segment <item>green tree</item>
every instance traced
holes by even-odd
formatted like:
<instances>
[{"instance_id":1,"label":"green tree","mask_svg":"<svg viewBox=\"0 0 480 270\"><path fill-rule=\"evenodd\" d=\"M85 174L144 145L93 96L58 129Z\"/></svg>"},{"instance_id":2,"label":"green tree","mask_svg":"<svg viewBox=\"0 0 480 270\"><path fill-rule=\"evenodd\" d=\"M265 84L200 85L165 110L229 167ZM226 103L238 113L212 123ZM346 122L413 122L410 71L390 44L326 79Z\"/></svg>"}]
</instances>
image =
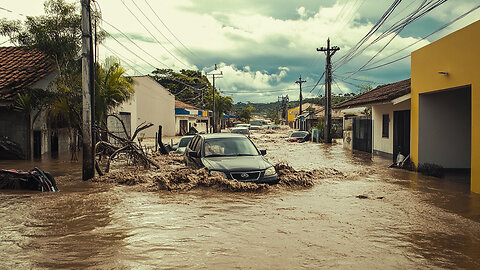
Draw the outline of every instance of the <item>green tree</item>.
<instances>
[{"instance_id":1,"label":"green tree","mask_svg":"<svg viewBox=\"0 0 480 270\"><path fill-rule=\"evenodd\" d=\"M207 99L211 99L212 86L205 75L202 75L202 71L188 70L181 69L180 72L176 72L171 69L157 69L152 72L152 78L170 91L176 98L176 99L186 103L200 108L208 102ZM204 98L202 105L202 91Z\"/></svg>"},{"instance_id":2,"label":"green tree","mask_svg":"<svg viewBox=\"0 0 480 270\"><path fill-rule=\"evenodd\" d=\"M133 81L130 77L125 77L125 69L121 67L118 59L111 57L106 59L103 65L97 65L96 69L95 88L95 117L100 126L104 123L107 114L108 114L117 106L130 99L134 93L134 90L132 85Z\"/></svg>"},{"instance_id":3,"label":"green tree","mask_svg":"<svg viewBox=\"0 0 480 270\"><path fill-rule=\"evenodd\" d=\"M251 118L252 112L254 109L255 108L251 105L237 112L237 118L241 121L245 123L247 123L249 122Z\"/></svg>"}]
</instances>

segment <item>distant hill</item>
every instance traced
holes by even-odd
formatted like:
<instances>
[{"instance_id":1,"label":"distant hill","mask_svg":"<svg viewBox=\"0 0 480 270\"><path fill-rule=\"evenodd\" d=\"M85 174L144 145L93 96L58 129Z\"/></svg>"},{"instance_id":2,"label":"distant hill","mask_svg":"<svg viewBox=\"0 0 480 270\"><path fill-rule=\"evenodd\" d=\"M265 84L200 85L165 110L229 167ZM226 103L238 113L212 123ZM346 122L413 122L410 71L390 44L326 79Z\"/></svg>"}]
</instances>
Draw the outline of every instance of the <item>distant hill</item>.
<instances>
[{"instance_id":1,"label":"distant hill","mask_svg":"<svg viewBox=\"0 0 480 270\"><path fill-rule=\"evenodd\" d=\"M275 112L280 109L280 102L262 103L239 102L234 105L233 111L239 111L251 105L254 107L254 111L252 113L255 115L269 115ZM324 106L324 97L319 97L315 98L307 98L302 101L302 103L311 103L319 105ZM332 96L332 106L339 103L349 99L353 97L351 94L347 96ZM297 100L295 101L290 101L288 104L288 109L293 108L299 106L299 101Z\"/></svg>"}]
</instances>

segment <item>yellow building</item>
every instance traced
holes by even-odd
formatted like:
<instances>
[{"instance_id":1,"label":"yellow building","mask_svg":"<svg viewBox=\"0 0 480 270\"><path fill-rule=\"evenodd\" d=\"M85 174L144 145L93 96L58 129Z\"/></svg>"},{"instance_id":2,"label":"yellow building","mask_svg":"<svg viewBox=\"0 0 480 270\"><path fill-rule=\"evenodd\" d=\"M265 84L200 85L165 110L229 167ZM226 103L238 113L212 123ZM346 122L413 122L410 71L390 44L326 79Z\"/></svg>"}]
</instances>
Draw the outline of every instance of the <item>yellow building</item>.
<instances>
[{"instance_id":1,"label":"yellow building","mask_svg":"<svg viewBox=\"0 0 480 270\"><path fill-rule=\"evenodd\" d=\"M471 169L471 192L480 193L480 49L480 20L470 25L420 49L412 53L411 58L411 157L415 165L430 163L440 165L448 169Z\"/></svg>"}]
</instances>

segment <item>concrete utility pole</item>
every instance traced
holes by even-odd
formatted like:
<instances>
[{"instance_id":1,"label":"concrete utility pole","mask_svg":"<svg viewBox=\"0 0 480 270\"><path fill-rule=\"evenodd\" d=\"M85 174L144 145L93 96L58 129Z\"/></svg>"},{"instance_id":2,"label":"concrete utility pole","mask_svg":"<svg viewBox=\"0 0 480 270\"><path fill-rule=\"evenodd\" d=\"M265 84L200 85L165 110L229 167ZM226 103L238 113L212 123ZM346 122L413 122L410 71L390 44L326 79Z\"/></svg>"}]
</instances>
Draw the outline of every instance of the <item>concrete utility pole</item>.
<instances>
[{"instance_id":1,"label":"concrete utility pole","mask_svg":"<svg viewBox=\"0 0 480 270\"><path fill-rule=\"evenodd\" d=\"M91 20L90 4L90 0L82 0L81 5L82 5L81 18L82 40L82 95L83 105L82 120L83 118L82 127L82 148L83 152L82 175L82 180L89 180L95 176L94 167L94 160L93 145L94 139L92 135L92 131L94 107L93 101L94 97L93 56L93 46Z\"/></svg>"},{"instance_id":2,"label":"concrete utility pole","mask_svg":"<svg viewBox=\"0 0 480 270\"><path fill-rule=\"evenodd\" d=\"M299 102L299 116L302 115L302 83L306 82L306 80L302 80L300 74L299 80L294 83L300 84L299 85L300 89ZM300 125L300 130L303 130L303 125Z\"/></svg>"},{"instance_id":3,"label":"concrete utility pole","mask_svg":"<svg viewBox=\"0 0 480 270\"><path fill-rule=\"evenodd\" d=\"M212 99L213 97L213 133L215 133L217 132L216 127L216 118L215 113L216 109L215 94L215 78L223 78L223 73L221 70L220 73L211 73L206 75L208 76L212 76L213 80ZM215 72L217 69L217 64L215 64Z\"/></svg>"},{"instance_id":4,"label":"concrete utility pole","mask_svg":"<svg viewBox=\"0 0 480 270\"><path fill-rule=\"evenodd\" d=\"M331 58L335 53L337 51L341 49L337 46L330 47L330 40L328 37L327 43L327 47L317 48L317 51L321 51L325 52L326 56L325 80L325 119L324 138L326 143L332 143L331 132L331 82L332 78L331 65Z\"/></svg>"}]
</instances>

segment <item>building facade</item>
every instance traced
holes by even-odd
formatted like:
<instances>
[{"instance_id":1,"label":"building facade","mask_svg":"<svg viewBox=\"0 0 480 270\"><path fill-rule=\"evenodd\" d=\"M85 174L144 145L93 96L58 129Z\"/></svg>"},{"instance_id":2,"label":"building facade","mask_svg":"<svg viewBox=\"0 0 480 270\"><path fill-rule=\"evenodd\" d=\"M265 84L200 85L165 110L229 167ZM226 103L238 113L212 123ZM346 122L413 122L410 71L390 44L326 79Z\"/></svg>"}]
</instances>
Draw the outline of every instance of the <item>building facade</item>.
<instances>
[{"instance_id":1,"label":"building facade","mask_svg":"<svg viewBox=\"0 0 480 270\"><path fill-rule=\"evenodd\" d=\"M200 109L196 107L177 100L175 102L175 134L181 136L185 135L191 131L192 127L198 132L201 133L208 133L210 125L210 121L211 111L205 110Z\"/></svg>"},{"instance_id":2,"label":"building facade","mask_svg":"<svg viewBox=\"0 0 480 270\"><path fill-rule=\"evenodd\" d=\"M158 131L158 126L162 125L162 135L168 137L175 136L175 97L168 90L153 79L148 76L133 76L133 81L134 93L133 97L116 108L113 113L117 114L122 120L126 124L126 128L130 136L135 131L136 127L143 123L152 123L153 127L146 129L137 135L141 138L155 138ZM117 120L110 117L108 125L111 131L120 133L122 129Z\"/></svg>"},{"instance_id":3,"label":"building facade","mask_svg":"<svg viewBox=\"0 0 480 270\"><path fill-rule=\"evenodd\" d=\"M411 88L411 157L416 166L426 163L436 164L448 169L457 169L471 171L471 192L480 193L480 71L479 67L480 59L479 47L480 43L480 20L468 26L413 52L411 58L411 73L412 77Z\"/></svg>"}]
</instances>

